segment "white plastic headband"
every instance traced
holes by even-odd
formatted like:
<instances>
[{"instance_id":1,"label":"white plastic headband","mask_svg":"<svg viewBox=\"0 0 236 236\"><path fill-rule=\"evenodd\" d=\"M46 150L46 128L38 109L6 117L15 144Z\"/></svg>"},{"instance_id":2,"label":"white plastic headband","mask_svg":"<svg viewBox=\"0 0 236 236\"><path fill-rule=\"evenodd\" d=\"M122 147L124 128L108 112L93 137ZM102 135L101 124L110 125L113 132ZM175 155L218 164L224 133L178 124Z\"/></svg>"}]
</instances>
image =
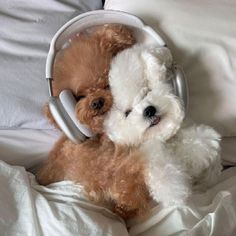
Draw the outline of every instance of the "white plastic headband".
<instances>
[{"instance_id":1,"label":"white plastic headband","mask_svg":"<svg viewBox=\"0 0 236 236\"><path fill-rule=\"evenodd\" d=\"M136 16L123 12L119 11L107 10L96 10L98 11L93 11L82 14L72 19L60 28L54 36L51 42L49 52L47 56L46 67L46 78L51 80L52 78L53 63L56 54L68 40L70 38L77 33L86 29L87 28L98 25L114 23L119 24L123 24L135 28L135 37L139 43L154 44L158 46L165 46L165 43L158 33L156 32L150 27L144 24L144 22Z\"/></svg>"}]
</instances>

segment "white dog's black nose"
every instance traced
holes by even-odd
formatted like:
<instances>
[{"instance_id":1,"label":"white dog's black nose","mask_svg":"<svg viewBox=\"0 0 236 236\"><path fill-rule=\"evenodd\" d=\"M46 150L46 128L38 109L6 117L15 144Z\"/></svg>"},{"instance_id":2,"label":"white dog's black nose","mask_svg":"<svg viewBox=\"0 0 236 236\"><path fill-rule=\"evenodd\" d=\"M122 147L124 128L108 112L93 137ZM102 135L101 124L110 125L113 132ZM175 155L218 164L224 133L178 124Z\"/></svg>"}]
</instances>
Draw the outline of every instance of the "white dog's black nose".
<instances>
[{"instance_id":1,"label":"white dog's black nose","mask_svg":"<svg viewBox=\"0 0 236 236\"><path fill-rule=\"evenodd\" d=\"M157 110L156 109L154 106L148 106L148 108L147 106L143 112L143 116L146 118L153 118L151 117L155 116Z\"/></svg>"}]
</instances>

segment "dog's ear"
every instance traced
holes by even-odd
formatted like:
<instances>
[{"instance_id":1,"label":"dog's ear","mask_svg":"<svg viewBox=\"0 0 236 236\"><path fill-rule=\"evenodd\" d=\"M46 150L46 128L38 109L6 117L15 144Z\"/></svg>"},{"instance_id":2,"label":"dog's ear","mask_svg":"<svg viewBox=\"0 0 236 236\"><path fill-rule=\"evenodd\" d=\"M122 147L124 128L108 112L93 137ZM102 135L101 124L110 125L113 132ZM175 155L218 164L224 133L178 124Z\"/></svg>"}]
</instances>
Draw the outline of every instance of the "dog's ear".
<instances>
[{"instance_id":1,"label":"dog's ear","mask_svg":"<svg viewBox=\"0 0 236 236\"><path fill-rule=\"evenodd\" d=\"M156 81L156 82L165 80L167 77L167 72L169 68L171 68L173 61L171 53L169 49L165 47L150 47L145 49L141 52L141 56L145 65L146 69L146 74L148 79Z\"/></svg>"},{"instance_id":2,"label":"dog's ear","mask_svg":"<svg viewBox=\"0 0 236 236\"><path fill-rule=\"evenodd\" d=\"M117 54L118 52L122 50L130 47L135 44L136 41L134 36L133 35L132 30L127 27L123 25L113 24L108 24L104 26L103 29L98 31L98 34L100 34L102 45L105 49L110 51L113 55L113 56Z\"/></svg>"},{"instance_id":3,"label":"dog's ear","mask_svg":"<svg viewBox=\"0 0 236 236\"><path fill-rule=\"evenodd\" d=\"M173 58L170 50L166 47L158 47L160 48L155 48L152 52L152 53L158 60L160 64L164 64L167 68L170 68L171 67L173 62Z\"/></svg>"},{"instance_id":4,"label":"dog's ear","mask_svg":"<svg viewBox=\"0 0 236 236\"><path fill-rule=\"evenodd\" d=\"M52 115L50 111L48 103L46 103L43 107L43 111L44 115L48 120L50 123L51 124L57 129L60 130L60 128L57 124Z\"/></svg>"}]
</instances>

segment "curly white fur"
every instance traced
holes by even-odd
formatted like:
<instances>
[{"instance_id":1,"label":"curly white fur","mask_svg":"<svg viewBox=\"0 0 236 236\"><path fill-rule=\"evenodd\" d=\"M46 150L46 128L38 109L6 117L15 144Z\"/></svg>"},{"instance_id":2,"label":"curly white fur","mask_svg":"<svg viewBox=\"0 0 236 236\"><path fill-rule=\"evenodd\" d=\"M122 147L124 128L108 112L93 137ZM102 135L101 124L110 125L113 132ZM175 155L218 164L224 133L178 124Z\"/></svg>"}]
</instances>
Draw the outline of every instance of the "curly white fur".
<instances>
[{"instance_id":1,"label":"curly white fur","mask_svg":"<svg viewBox=\"0 0 236 236\"><path fill-rule=\"evenodd\" d=\"M140 150L143 155L147 160L148 166L146 173L146 183L149 188L150 194L156 201L165 205L179 204L183 204L186 199L187 199L191 192L190 179L184 168L179 164L176 161L173 157L171 151L167 150L164 144L158 140L153 139L144 143L140 146Z\"/></svg>"},{"instance_id":2,"label":"curly white fur","mask_svg":"<svg viewBox=\"0 0 236 236\"><path fill-rule=\"evenodd\" d=\"M184 115L184 113L180 102L172 92L172 86L166 81L167 73L172 61L172 58L170 52L167 48L146 48L145 46L135 45L135 46L120 53L113 59L109 75L109 80L114 102L114 106L112 108L108 118L105 122L105 125L110 138L115 142L122 144L134 145L139 144L154 137L158 137L163 140L166 140L175 134L182 122ZM149 106L155 106L157 110L158 116L165 117L158 125L149 129L151 120L145 119L143 116L143 110ZM125 113L131 111L127 117ZM161 56L162 60L159 57Z\"/></svg>"},{"instance_id":3,"label":"curly white fur","mask_svg":"<svg viewBox=\"0 0 236 236\"><path fill-rule=\"evenodd\" d=\"M178 161L185 169L191 177L195 188L199 189L203 189L208 187L214 184L217 180L217 176L219 176L222 168L220 156L220 135L212 128L208 126L202 125L193 125L188 127L180 129L176 136L175 136L169 141L167 143L168 150L172 151Z\"/></svg>"},{"instance_id":4,"label":"curly white fur","mask_svg":"<svg viewBox=\"0 0 236 236\"><path fill-rule=\"evenodd\" d=\"M166 205L173 204L180 204L185 202L192 190L192 186L199 188L203 188L214 184L221 171L219 135L215 130L210 127L202 125L196 125L184 127L183 123L184 113L180 99L173 94L172 88L168 81L168 77L172 63L172 57L168 48L158 48L150 46L136 45L131 48L121 52L113 59L109 75L109 81L114 100L114 104L105 122L105 129L107 134L114 142L125 145L137 146L147 161L148 165L146 176L146 183L150 190L151 196L157 201ZM145 117L144 114L145 109L150 106L154 107L156 112L152 117Z\"/></svg>"}]
</instances>

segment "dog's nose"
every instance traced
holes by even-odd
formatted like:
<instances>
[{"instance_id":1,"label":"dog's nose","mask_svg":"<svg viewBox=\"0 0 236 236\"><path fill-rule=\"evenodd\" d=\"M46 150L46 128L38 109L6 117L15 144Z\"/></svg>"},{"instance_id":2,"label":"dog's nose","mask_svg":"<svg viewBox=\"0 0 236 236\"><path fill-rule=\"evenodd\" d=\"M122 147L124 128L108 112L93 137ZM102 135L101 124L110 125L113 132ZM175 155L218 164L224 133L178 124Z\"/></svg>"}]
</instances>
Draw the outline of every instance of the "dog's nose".
<instances>
[{"instance_id":1,"label":"dog's nose","mask_svg":"<svg viewBox=\"0 0 236 236\"><path fill-rule=\"evenodd\" d=\"M92 101L91 106L92 108L96 110L100 110L104 105L105 101L104 98L100 97L101 98L98 98Z\"/></svg>"},{"instance_id":2,"label":"dog's nose","mask_svg":"<svg viewBox=\"0 0 236 236\"><path fill-rule=\"evenodd\" d=\"M148 108L147 106L143 112L143 116L146 118L153 118L151 117L155 116L157 110L156 109L154 106L148 106Z\"/></svg>"}]
</instances>

